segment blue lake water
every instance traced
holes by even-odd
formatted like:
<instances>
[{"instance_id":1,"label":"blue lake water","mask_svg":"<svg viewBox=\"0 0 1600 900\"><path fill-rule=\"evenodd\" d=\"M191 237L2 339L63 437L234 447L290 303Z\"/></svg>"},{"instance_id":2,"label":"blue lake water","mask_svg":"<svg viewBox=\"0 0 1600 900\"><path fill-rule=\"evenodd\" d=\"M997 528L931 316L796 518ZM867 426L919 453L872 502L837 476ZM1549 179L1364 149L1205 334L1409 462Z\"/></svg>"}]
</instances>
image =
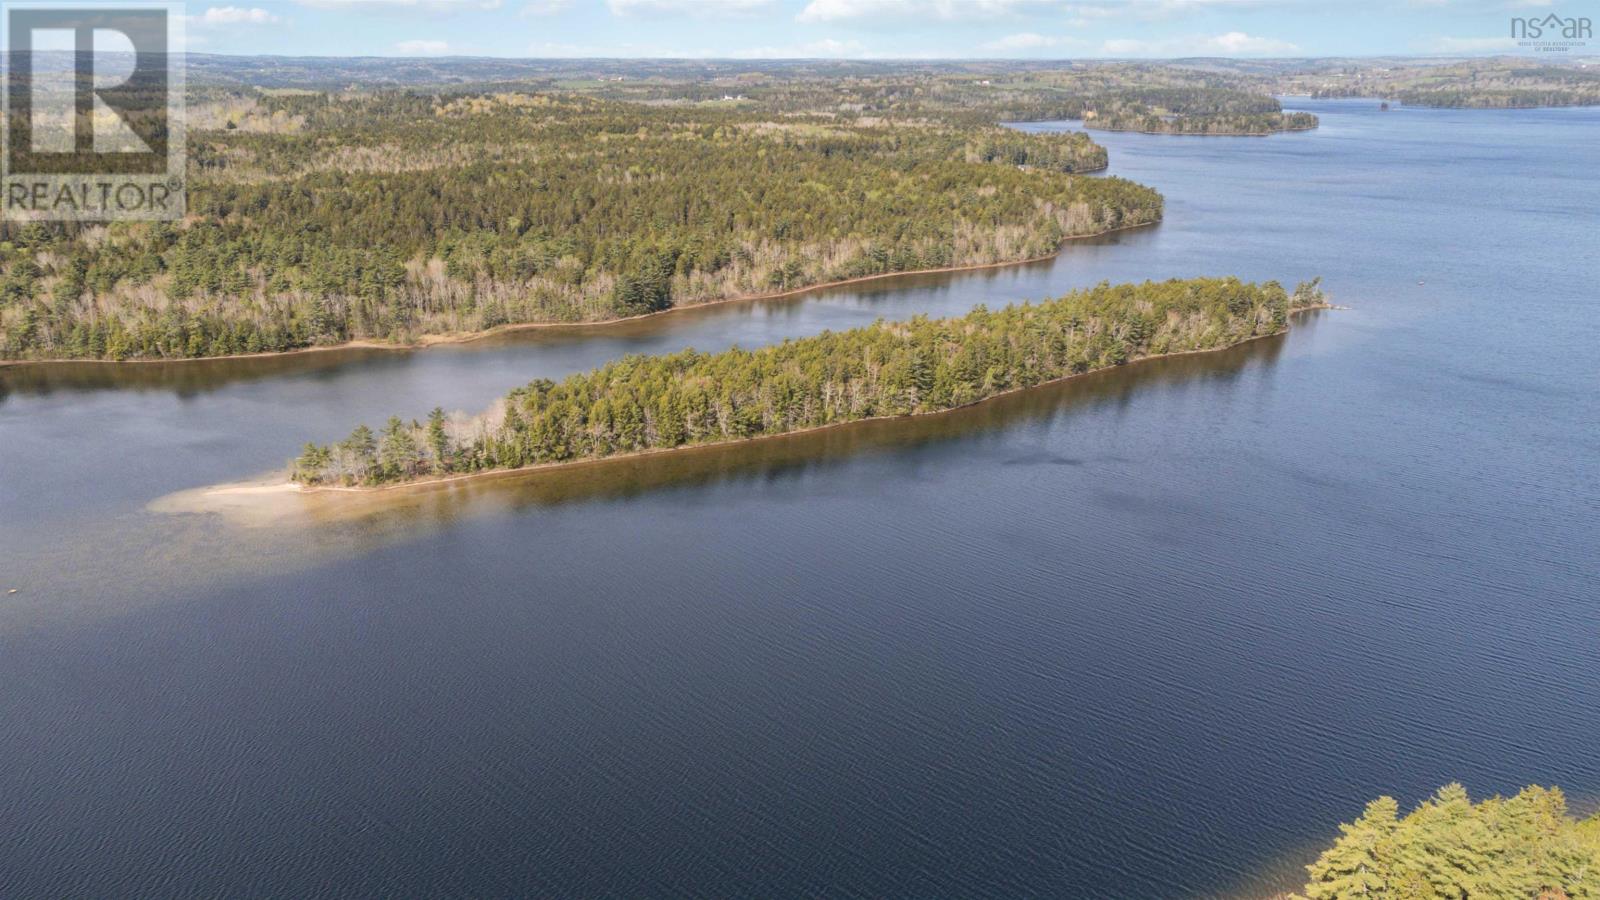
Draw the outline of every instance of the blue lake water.
<instances>
[{"instance_id":1,"label":"blue lake water","mask_svg":"<svg viewBox=\"0 0 1600 900\"><path fill-rule=\"evenodd\" d=\"M722 305L609 328L543 330L417 353L340 352L226 363L0 368L0 590L0 674L0 895L931 896L1256 897L1296 885L1299 869L1370 798L1388 792L1409 805L1452 779L1479 795L1553 782L1586 808L1600 799L1600 266L1597 110L1379 112L1375 101L1292 101L1322 117L1318 131L1253 139L1093 133L1110 150L1112 170L1167 195L1163 225L1072 245L1057 260L1010 269L886 281L782 301ZM267 523L149 506L174 491L255 476L359 421L486 405L514 383L584 369L624 353L748 346L910 314L952 315L1095 283L1204 274L1293 281L1319 274L1342 310L1302 317L1288 337L1076 379L949 416L868 425L754 445L468 484L353 511L319 505Z\"/></svg>"}]
</instances>

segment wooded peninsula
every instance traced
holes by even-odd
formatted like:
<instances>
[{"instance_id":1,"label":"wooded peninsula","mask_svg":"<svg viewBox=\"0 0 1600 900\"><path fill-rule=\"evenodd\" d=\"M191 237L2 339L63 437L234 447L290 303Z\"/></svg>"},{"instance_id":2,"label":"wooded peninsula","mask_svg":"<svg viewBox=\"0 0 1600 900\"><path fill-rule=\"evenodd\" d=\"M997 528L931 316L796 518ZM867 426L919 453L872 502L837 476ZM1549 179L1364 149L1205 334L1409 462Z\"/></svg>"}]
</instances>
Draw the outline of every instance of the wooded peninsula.
<instances>
[{"instance_id":1,"label":"wooded peninsula","mask_svg":"<svg viewBox=\"0 0 1600 900\"><path fill-rule=\"evenodd\" d=\"M426 335L477 333L507 324L604 321L728 298L754 296L887 273L1016 262L1052 254L1066 238L1157 222L1163 210L1158 192L1125 180L1077 174L1105 168L1106 152L1083 134L1026 134L1000 127L801 114L778 117L733 106L666 108L581 97L516 93L437 95L393 91L349 97L297 93L221 98L194 113L188 222L83 226L0 223L0 355L12 358L184 358L281 351L366 339L406 343Z\"/></svg>"},{"instance_id":2,"label":"wooded peninsula","mask_svg":"<svg viewBox=\"0 0 1600 900\"><path fill-rule=\"evenodd\" d=\"M391 417L378 434L363 424L335 445L308 444L292 466L291 478L302 485L373 486L780 435L865 419L933 413L968 405L995 395L1147 357L1218 349L1287 330L1290 312L1324 305L1319 280L1300 284L1292 295L1276 282L1252 285L1233 278L1201 278L1113 286L1105 284L1038 304L1025 303L991 311L981 306L964 317L936 320L921 318L802 338L759 349L628 357L559 382L542 379L513 390L484 415L455 419L436 408L425 423Z\"/></svg>"}]
</instances>

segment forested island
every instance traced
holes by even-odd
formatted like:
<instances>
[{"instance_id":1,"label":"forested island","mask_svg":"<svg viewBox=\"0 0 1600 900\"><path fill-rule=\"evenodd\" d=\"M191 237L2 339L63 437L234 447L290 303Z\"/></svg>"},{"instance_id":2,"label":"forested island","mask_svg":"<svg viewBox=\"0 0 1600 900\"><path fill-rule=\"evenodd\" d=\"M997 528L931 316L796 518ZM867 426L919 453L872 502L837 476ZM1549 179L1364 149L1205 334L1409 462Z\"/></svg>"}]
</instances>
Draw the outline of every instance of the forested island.
<instances>
[{"instance_id":1,"label":"forested island","mask_svg":"<svg viewBox=\"0 0 1600 900\"><path fill-rule=\"evenodd\" d=\"M604 321L721 299L754 296L887 273L1016 262L1055 253L1064 239L1159 221L1163 207L1158 192L1121 179L1078 177L1106 166L1105 151L1082 134L1031 135L996 126L819 114L775 115L730 104L662 107L569 95L390 92L354 95L293 92L215 97L192 113L190 217L186 222L89 226L0 223L0 355L12 358L181 358L282 351L363 339L408 343L422 336L480 332L507 324Z\"/></svg>"},{"instance_id":2,"label":"forested island","mask_svg":"<svg viewBox=\"0 0 1600 900\"><path fill-rule=\"evenodd\" d=\"M1118 131L1133 131L1151 134L1198 135L1266 135L1278 133L1311 130L1319 125L1315 115L1299 112L1270 112L1247 114L1214 114L1201 116L1177 115L1151 110L1129 110L1116 112L1104 118L1092 115L1085 119L1085 128Z\"/></svg>"},{"instance_id":3,"label":"forested island","mask_svg":"<svg viewBox=\"0 0 1600 900\"><path fill-rule=\"evenodd\" d=\"M1341 837L1308 868L1310 880L1296 900L1404 900L1504 898L1508 900L1565 900L1600 897L1600 815L1581 820L1569 816L1565 798L1558 788L1528 787L1512 798L1493 798L1474 804L1460 784L1451 784L1402 818L1395 800L1386 796L1370 803L1360 819L1340 826Z\"/></svg>"},{"instance_id":4,"label":"forested island","mask_svg":"<svg viewBox=\"0 0 1600 900\"><path fill-rule=\"evenodd\" d=\"M964 317L939 320L918 318L794 340L755 350L628 357L558 382L541 379L512 391L489 411L474 418L452 418L436 408L425 423L392 417L378 433L360 425L344 440L331 445L308 444L291 468L291 480L307 486L375 486L779 435L867 419L925 414L957 408L1006 392L1151 356L1218 349L1288 329L1290 312L1324 304L1319 281L1303 283L1291 294L1275 281L1256 285L1233 278L1201 278L1113 286L1105 284L1038 304L1020 304L993 311L980 307Z\"/></svg>"},{"instance_id":5,"label":"forested island","mask_svg":"<svg viewBox=\"0 0 1600 900\"><path fill-rule=\"evenodd\" d=\"M1263 135L1281 132L1309 130L1318 126L1317 116L1303 112L1285 113L1277 99L1270 96L1243 91L1212 88L1168 88L1127 91L1101 100L1092 101L1080 114L1086 128L1159 134L1216 135Z\"/></svg>"}]
</instances>

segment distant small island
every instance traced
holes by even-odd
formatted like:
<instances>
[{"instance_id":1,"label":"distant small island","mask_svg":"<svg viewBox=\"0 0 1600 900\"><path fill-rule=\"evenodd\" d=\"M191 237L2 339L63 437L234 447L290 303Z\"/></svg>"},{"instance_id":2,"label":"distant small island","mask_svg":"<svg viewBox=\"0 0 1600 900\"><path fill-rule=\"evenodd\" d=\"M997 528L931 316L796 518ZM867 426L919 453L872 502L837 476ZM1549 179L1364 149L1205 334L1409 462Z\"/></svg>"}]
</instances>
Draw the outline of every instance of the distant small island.
<instances>
[{"instance_id":1,"label":"distant small island","mask_svg":"<svg viewBox=\"0 0 1600 900\"><path fill-rule=\"evenodd\" d=\"M1131 131L1148 134L1235 136L1261 136L1278 133L1313 130L1319 126L1319 119L1314 115L1300 111L1233 115L1221 114L1186 116L1145 113L1085 120L1085 128L1112 131Z\"/></svg>"},{"instance_id":2,"label":"distant small island","mask_svg":"<svg viewBox=\"0 0 1600 900\"><path fill-rule=\"evenodd\" d=\"M1095 115L1091 109L1083 118L1083 127L1099 131L1137 131L1143 135L1178 135L1253 136L1279 135L1285 131L1309 131L1318 126L1318 118L1308 112L1241 112L1235 115L1217 111L1212 114L1186 115L1167 114L1156 110L1119 109L1108 115Z\"/></svg>"},{"instance_id":3,"label":"distant small island","mask_svg":"<svg viewBox=\"0 0 1600 900\"><path fill-rule=\"evenodd\" d=\"M963 317L935 321L921 317L799 339L755 350L628 357L557 383L543 378L514 390L482 416L452 419L436 408L425 423L391 418L377 434L364 424L334 445L307 444L291 467L291 480L307 487L368 488L776 436L863 420L937 413L1010 392L1143 358L1219 349L1286 330L1293 311L1326 306L1319 279L1300 284L1292 295L1276 282L1249 284L1234 278L1199 278L1112 286L1106 283L1043 303L1014 305L994 312L981 307Z\"/></svg>"},{"instance_id":4,"label":"distant small island","mask_svg":"<svg viewBox=\"0 0 1600 900\"><path fill-rule=\"evenodd\" d=\"M1131 89L1085 100L1080 114L1086 129L1181 135L1250 136L1315 129L1320 122L1315 115L1302 112L1285 113L1276 98L1259 93L1206 87L1171 87Z\"/></svg>"}]
</instances>

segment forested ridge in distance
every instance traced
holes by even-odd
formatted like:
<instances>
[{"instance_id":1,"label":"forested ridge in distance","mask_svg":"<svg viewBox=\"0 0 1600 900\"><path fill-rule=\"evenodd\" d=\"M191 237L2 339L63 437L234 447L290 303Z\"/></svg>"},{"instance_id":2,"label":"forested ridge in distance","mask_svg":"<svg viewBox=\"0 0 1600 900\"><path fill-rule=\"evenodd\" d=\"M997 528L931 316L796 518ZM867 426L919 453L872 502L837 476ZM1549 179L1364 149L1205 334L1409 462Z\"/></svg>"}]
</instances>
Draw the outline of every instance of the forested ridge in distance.
<instances>
[{"instance_id":1,"label":"forested ridge in distance","mask_svg":"<svg viewBox=\"0 0 1600 900\"><path fill-rule=\"evenodd\" d=\"M1324 303L1318 281L1301 284L1292 295L1276 282L1250 285L1230 277L1097 286L1038 304L1018 304L994 311L981 307L962 317L934 321L923 317L802 338L755 350L628 357L559 382L542 379L514 390L485 415L453 420L437 408L425 423L391 418L377 434L364 424L333 445L308 444L291 468L292 479L306 485L368 486L776 435L865 419L928 413L960 407L1001 393L1150 356L1221 348L1287 330L1290 312Z\"/></svg>"},{"instance_id":2,"label":"forested ridge in distance","mask_svg":"<svg viewBox=\"0 0 1600 900\"><path fill-rule=\"evenodd\" d=\"M1285 79L1282 89L1321 98L1378 97L1411 106L1446 108L1523 108L1600 105L1600 71L1585 64L1539 64L1524 58L1435 62L1430 64L1382 66L1373 64L1322 63Z\"/></svg>"}]
</instances>

